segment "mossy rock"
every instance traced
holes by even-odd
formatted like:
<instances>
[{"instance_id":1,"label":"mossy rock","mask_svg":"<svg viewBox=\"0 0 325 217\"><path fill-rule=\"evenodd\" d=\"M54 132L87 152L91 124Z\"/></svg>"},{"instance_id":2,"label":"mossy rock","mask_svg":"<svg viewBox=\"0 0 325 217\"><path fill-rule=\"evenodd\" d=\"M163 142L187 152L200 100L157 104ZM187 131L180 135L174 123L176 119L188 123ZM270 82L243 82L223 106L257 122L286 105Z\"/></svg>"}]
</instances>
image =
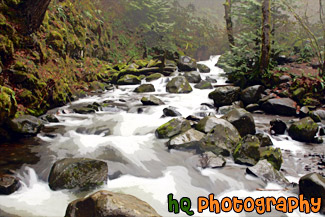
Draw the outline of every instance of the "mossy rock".
<instances>
[{"instance_id":1,"label":"mossy rock","mask_svg":"<svg viewBox=\"0 0 325 217\"><path fill-rule=\"evenodd\" d=\"M155 92L155 88L154 85L150 84L143 84L141 85L134 90L134 92L139 93L151 92Z\"/></svg>"},{"instance_id":2,"label":"mossy rock","mask_svg":"<svg viewBox=\"0 0 325 217\"><path fill-rule=\"evenodd\" d=\"M17 96L21 103L26 106L34 104L38 101L38 99L31 91L27 89L23 89L22 91L17 94Z\"/></svg>"},{"instance_id":3,"label":"mossy rock","mask_svg":"<svg viewBox=\"0 0 325 217\"><path fill-rule=\"evenodd\" d=\"M15 93L9 88L2 86L0 86L0 124L4 122L7 118L14 118L17 111L17 103L15 97Z\"/></svg>"},{"instance_id":4,"label":"mossy rock","mask_svg":"<svg viewBox=\"0 0 325 217\"><path fill-rule=\"evenodd\" d=\"M27 136L31 135L34 136L38 134L43 127L44 125L43 121L33 116L29 115L23 115L8 121L8 126L9 126L11 131L13 132L18 136Z\"/></svg>"},{"instance_id":5,"label":"mossy rock","mask_svg":"<svg viewBox=\"0 0 325 217\"><path fill-rule=\"evenodd\" d=\"M243 138L243 139L237 146L234 151L233 154L234 159L235 163L249 165L251 166L256 164L260 158L260 153L259 149L260 147L260 143L259 139L256 136L248 135Z\"/></svg>"},{"instance_id":6,"label":"mossy rock","mask_svg":"<svg viewBox=\"0 0 325 217\"><path fill-rule=\"evenodd\" d=\"M141 82L140 78L137 76L128 74L124 76L117 81L117 84L120 85L131 85L140 84Z\"/></svg>"},{"instance_id":7,"label":"mossy rock","mask_svg":"<svg viewBox=\"0 0 325 217\"><path fill-rule=\"evenodd\" d=\"M146 77L146 81L148 82L159 79L160 78L164 76L160 73L154 73Z\"/></svg>"},{"instance_id":8,"label":"mossy rock","mask_svg":"<svg viewBox=\"0 0 325 217\"><path fill-rule=\"evenodd\" d=\"M147 67L149 68L154 67L158 67L163 63L159 60L157 60L151 59L148 63Z\"/></svg>"},{"instance_id":9,"label":"mossy rock","mask_svg":"<svg viewBox=\"0 0 325 217\"><path fill-rule=\"evenodd\" d=\"M0 60L3 61L7 60L11 58L13 58L12 57L14 53L14 45L12 41L7 37L3 35L0 35Z\"/></svg>"},{"instance_id":10,"label":"mossy rock","mask_svg":"<svg viewBox=\"0 0 325 217\"><path fill-rule=\"evenodd\" d=\"M191 127L191 125L189 121L185 119L173 118L175 119L173 119L157 128L155 133L158 139L159 138L170 138L176 135L186 131L190 129Z\"/></svg>"},{"instance_id":11,"label":"mossy rock","mask_svg":"<svg viewBox=\"0 0 325 217\"><path fill-rule=\"evenodd\" d=\"M266 159L276 170L280 170L281 166L283 162L282 154L280 149L278 148L274 148L269 146L267 147L261 147L260 150L260 159Z\"/></svg>"},{"instance_id":12,"label":"mossy rock","mask_svg":"<svg viewBox=\"0 0 325 217\"><path fill-rule=\"evenodd\" d=\"M200 83L196 84L194 87L198 89L213 89L213 87L211 83L207 81L201 80Z\"/></svg>"},{"instance_id":13,"label":"mossy rock","mask_svg":"<svg viewBox=\"0 0 325 217\"><path fill-rule=\"evenodd\" d=\"M301 102L302 99L306 91L305 88L301 87L297 89L293 92L293 93L292 95L293 99L299 102Z\"/></svg>"},{"instance_id":14,"label":"mossy rock","mask_svg":"<svg viewBox=\"0 0 325 217\"><path fill-rule=\"evenodd\" d=\"M136 64L140 67L142 68L147 67L147 66L149 62L146 60L138 60L134 61L135 63Z\"/></svg>"},{"instance_id":15,"label":"mossy rock","mask_svg":"<svg viewBox=\"0 0 325 217\"><path fill-rule=\"evenodd\" d=\"M288 131L289 135L295 140L303 142L314 142L316 141L315 137L318 131L318 125L314 122L312 118L308 117L306 117L297 122L293 123L290 127Z\"/></svg>"},{"instance_id":16,"label":"mossy rock","mask_svg":"<svg viewBox=\"0 0 325 217\"><path fill-rule=\"evenodd\" d=\"M193 90L186 78L183 76L179 76L172 79L172 80L168 82L166 87L166 91L170 93L175 93L179 94L184 93L189 93L193 91Z\"/></svg>"},{"instance_id":17,"label":"mossy rock","mask_svg":"<svg viewBox=\"0 0 325 217\"><path fill-rule=\"evenodd\" d=\"M164 105L164 102L158 98L152 95L148 96L150 97L142 97L141 101L143 104L144 105Z\"/></svg>"}]
</instances>

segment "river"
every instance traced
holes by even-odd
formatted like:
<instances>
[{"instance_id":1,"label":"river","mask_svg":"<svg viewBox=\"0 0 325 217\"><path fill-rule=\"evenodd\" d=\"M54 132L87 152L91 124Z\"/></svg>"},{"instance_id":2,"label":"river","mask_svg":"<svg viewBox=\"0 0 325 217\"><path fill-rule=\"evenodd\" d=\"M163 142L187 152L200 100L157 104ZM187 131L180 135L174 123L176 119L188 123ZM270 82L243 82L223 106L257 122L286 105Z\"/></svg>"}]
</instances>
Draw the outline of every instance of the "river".
<instances>
[{"instance_id":1,"label":"river","mask_svg":"<svg viewBox=\"0 0 325 217\"><path fill-rule=\"evenodd\" d=\"M121 86L105 93L84 98L63 107L53 110L60 122L47 124L46 129L29 143L39 143L29 149L39 158L36 164L24 164L17 172L23 184L18 191L8 196L0 196L0 216L13 216L40 217L51 216L55 217L64 216L68 203L74 200L100 190L106 190L131 194L147 202L162 216L186 216L186 214L173 215L168 212L167 195L172 192L175 198L190 197L193 203L192 208L196 216L260 216L256 213L237 213L233 212L217 214L206 212L200 215L196 212L196 197L201 196L207 197L210 193L214 193L216 198L237 196L241 198L250 196L254 198L270 196L278 197L298 196L293 191L287 190L274 183L265 183L259 179L246 174L246 166L234 164L229 158L225 167L220 169L203 169L198 166L198 156L191 152L169 150L165 145L166 140L157 139L154 133L156 128L170 120L170 117L161 118L164 107L173 106L185 117L189 115L203 116L209 114L220 116L215 110L201 103L213 104L212 100L208 99L208 95L211 90L201 90L193 88L193 92L186 94L169 94L165 89L167 81L171 78L164 77L152 82L156 89L155 93L138 94L133 92L136 86ZM54 191L50 190L47 180L50 169L54 162L65 157L85 157L103 160L107 162L109 170L109 181L103 186L89 192L73 193L67 190ZM292 140L286 135L271 138L274 145L281 148L284 158L283 168L288 179L293 182L297 182L301 176L307 173L304 168L308 161L298 161L306 154L322 150L319 145L312 146ZM84 104L105 101L112 105L94 114L81 115L71 112L73 107ZM201 62L211 68L211 73L201 73L202 80L209 76L218 80L217 84L225 84L225 78L221 69L214 66L220 56L214 56L209 60ZM269 122L275 116L263 115L254 115L258 132L268 132ZM143 106L140 100L142 96L153 94L161 99L166 104L159 106ZM287 214L274 211L262 216L319 216L315 214L305 215L298 212ZM291 118L282 118L287 121ZM262 191L256 189L267 189Z\"/></svg>"}]
</instances>

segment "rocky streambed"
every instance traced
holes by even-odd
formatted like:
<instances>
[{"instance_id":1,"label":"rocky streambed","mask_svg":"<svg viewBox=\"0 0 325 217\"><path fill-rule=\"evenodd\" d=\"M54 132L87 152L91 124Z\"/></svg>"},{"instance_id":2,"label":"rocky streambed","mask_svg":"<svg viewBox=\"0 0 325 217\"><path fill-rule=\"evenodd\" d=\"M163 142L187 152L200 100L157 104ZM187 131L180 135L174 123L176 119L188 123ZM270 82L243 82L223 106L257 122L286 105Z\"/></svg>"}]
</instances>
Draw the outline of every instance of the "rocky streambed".
<instances>
[{"instance_id":1,"label":"rocky streambed","mask_svg":"<svg viewBox=\"0 0 325 217\"><path fill-rule=\"evenodd\" d=\"M223 71L215 66L219 57L212 57L198 66L189 58L183 58L178 65L179 71L172 72L175 66L169 66L166 73L157 73L157 67L153 72L139 78L133 74L116 75L113 83L118 84L101 95L90 96L49 112L49 116L45 117L44 127L34 138L22 139L18 144L7 147L1 157L2 173L7 173L1 182L11 183L11 187L6 189L9 195L0 195L0 216L94 216L96 212L110 215L109 211L100 205L99 201L103 201L107 204L117 201L122 205L113 210L113 215L142 216L173 216L168 210L167 195L171 193L178 199L185 197L190 198L195 216L215 216L215 213L205 212L201 214L197 212L197 197L202 196L206 197L212 192L217 199L236 196L240 198L251 197L255 198L268 196L281 197L297 196L299 192L311 197L319 195L324 198L324 159L325 150L322 138L324 134L324 110L307 111L303 109L297 114L296 102L288 98L277 98L262 86L256 85L243 90L226 83ZM38 120L20 121L13 122L13 126L33 126L26 129L38 132L37 124ZM272 209L266 216L312 216L296 211L288 215ZM232 211L218 216L258 216L257 213L236 213ZM300 178L311 173L321 174L306 177L308 189L305 181L298 184ZM21 143L28 143L22 149ZM187 216L184 212L177 216Z\"/></svg>"}]
</instances>

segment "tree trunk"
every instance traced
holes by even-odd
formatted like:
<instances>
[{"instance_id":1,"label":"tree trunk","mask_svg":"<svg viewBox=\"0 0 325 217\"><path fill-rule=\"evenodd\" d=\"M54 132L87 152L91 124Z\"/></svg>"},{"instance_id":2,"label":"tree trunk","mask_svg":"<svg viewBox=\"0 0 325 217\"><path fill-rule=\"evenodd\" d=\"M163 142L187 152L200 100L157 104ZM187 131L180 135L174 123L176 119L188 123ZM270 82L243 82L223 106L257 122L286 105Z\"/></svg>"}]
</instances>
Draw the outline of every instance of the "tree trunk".
<instances>
[{"instance_id":1,"label":"tree trunk","mask_svg":"<svg viewBox=\"0 0 325 217\"><path fill-rule=\"evenodd\" d=\"M29 34L33 33L42 23L47 9L51 1L52 0L24 0L21 5L18 9L20 13L20 14L24 19L24 25L22 25L20 29L22 34L28 35Z\"/></svg>"},{"instance_id":2,"label":"tree trunk","mask_svg":"<svg viewBox=\"0 0 325 217\"><path fill-rule=\"evenodd\" d=\"M225 15L226 27L228 38L230 48L231 47L235 46L235 43L233 33L233 25L231 17L231 0L226 0L226 2L224 3L225 11Z\"/></svg>"},{"instance_id":3,"label":"tree trunk","mask_svg":"<svg viewBox=\"0 0 325 217\"><path fill-rule=\"evenodd\" d=\"M263 0L262 7L262 47L261 52L260 69L261 73L265 72L265 70L267 70L269 65L270 53L271 44L270 43L270 32L271 28L270 17L270 10L271 0Z\"/></svg>"}]
</instances>

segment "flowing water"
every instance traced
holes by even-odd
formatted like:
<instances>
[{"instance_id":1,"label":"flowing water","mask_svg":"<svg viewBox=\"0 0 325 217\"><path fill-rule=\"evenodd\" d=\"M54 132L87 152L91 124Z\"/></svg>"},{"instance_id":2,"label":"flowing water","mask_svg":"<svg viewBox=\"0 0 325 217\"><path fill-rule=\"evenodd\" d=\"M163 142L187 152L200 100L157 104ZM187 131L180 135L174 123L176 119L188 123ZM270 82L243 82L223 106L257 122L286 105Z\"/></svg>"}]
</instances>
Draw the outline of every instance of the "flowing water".
<instances>
[{"instance_id":1,"label":"flowing water","mask_svg":"<svg viewBox=\"0 0 325 217\"><path fill-rule=\"evenodd\" d=\"M175 198L189 197L192 201L192 208L196 216L216 216L215 213L205 212L199 215L196 211L196 201L198 196L207 197L210 193L214 193L216 199L235 196L242 198L250 196L254 198L270 196L278 197L298 196L294 192L285 190L280 186L273 183L266 183L245 173L246 166L235 165L231 159L227 160L227 165L221 169L201 169L198 162L199 156L191 152L168 150L164 143L168 141L156 139L154 131L158 127L172 118L161 118L164 107L173 106L185 117L189 115L203 116L210 114L220 115L213 109L201 103L213 103L208 97L210 90L199 90L194 88L190 94L171 94L166 92L165 87L169 78L164 77L152 82L156 89L155 93L138 94L132 92L136 86L120 86L99 96L93 96L81 99L61 108L55 110L60 123L46 124L46 132L40 133L34 141L39 144L31 147L31 152L35 153L39 161L35 164L24 164L18 172L23 184L17 192L8 196L0 196L0 216L20 216L37 217L52 216L56 217L64 216L68 203L78 198L86 196L99 190L106 190L131 194L149 203L161 216L175 216L168 212L167 195L172 192ZM109 169L109 181L103 186L89 192L75 193L67 190L53 191L48 187L47 178L51 167L55 161L67 157L85 157L103 160L107 162ZM312 151L319 152L321 145L310 146L291 140L288 136L272 137L275 146L281 148L285 158L283 168L289 180L297 182L302 175L306 173L303 168L305 163L299 161L305 153ZM103 110L94 114L82 115L68 112L74 107L95 102L105 102L112 104ZM202 62L211 68L211 73L201 73L202 80L209 76L218 80L217 84L225 84L222 70L214 66L219 57L214 55L210 60ZM166 103L161 106L143 106L140 101L143 95L153 94ZM269 121L275 116L255 115L257 130L267 132ZM260 216L255 213L238 213L230 212L218 214L218 216ZM273 211L262 216L306 216L296 211L290 215ZM178 216L187 216L182 211ZM262 192L255 189L267 189ZM315 213L307 216L317 216Z\"/></svg>"}]
</instances>

